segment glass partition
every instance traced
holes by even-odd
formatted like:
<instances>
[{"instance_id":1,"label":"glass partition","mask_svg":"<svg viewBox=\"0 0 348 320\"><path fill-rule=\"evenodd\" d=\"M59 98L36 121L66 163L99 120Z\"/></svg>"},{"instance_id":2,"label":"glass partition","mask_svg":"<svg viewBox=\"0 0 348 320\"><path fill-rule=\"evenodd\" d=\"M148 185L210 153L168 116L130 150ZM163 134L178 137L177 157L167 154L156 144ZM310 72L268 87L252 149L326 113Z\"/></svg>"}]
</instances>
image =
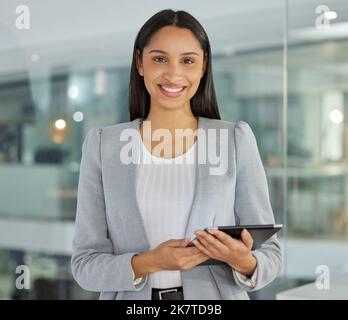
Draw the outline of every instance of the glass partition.
<instances>
[{"instance_id":1,"label":"glass partition","mask_svg":"<svg viewBox=\"0 0 348 320\"><path fill-rule=\"evenodd\" d=\"M331 279L341 279L347 272L348 208L347 185L347 140L347 126L348 50L348 7L346 1L328 1L324 4L319 1L309 1L305 4L295 1L288 1L288 58L287 62L288 78L288 189L287 277L315 281L325 267Z\"/></svg>"}]
</instances>

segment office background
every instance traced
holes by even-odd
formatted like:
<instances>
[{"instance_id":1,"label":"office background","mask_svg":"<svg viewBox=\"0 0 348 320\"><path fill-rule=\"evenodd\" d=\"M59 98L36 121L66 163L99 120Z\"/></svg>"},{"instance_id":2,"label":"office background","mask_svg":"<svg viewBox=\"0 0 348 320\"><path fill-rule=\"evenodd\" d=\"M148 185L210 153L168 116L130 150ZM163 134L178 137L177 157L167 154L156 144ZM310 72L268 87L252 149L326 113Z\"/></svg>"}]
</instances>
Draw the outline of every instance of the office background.
<instances>
[{"instance_id":1,"label":"office background","mask_svg":"<svg viewBox=\"0 0 348 320\"><path fill-rule=\"evenodd\" d=\"M317 280L318 265L329 267L331 277L340 277L348 272L348 7L347 1L281 0L153 1L117 1L111 0L87 1L2 0L0 16L0 299L96 299L98 294L83 291L72 279L70 268L71 243L73 234L81 145L88 130L93 127L128 121L127 94L132 48L136 33L145 21L157 11L167 8L186 10L194 15L206 29L212 45L214 77L222 118L231 121L244 120L250 124L256 136L267 176L276 223L284 223L285 229L279 234L284 254L284 267L281 276L264 289L250 294L252 299L274 299L278 293ZM25 4L30 10L30 29L17 29L15 8ZM30 290L16 288L16 268L26 264L30 270ZM325 4L331 11L323 19L316 9Z\"/></svg>"}]
</instances>

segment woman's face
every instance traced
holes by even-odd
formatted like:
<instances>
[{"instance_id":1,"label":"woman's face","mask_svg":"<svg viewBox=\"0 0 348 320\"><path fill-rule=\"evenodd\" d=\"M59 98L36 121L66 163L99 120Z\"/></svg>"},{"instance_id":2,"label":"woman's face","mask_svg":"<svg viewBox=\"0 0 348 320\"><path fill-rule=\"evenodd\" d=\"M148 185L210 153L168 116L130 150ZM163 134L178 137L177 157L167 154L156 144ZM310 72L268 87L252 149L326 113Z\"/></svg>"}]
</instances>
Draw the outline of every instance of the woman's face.
<instances>
[{"instance_id":1,"label":"woman's face","mask_svg":"<svg viewBox=\"0 0 348 320\"><path fill-rule=\"evenodd\" d=\"M142 60L138 49L137 56L137 67L139 72L144 78L144 82L151 98L151 106L155 106L173 109L190 106L189 102L196 92L206 67L206 59L199 42L194 35L189 29L178 28L173 26L166 26L157 31L152 37L148 45L144 47Z\"/></svg>"}]
</instances>

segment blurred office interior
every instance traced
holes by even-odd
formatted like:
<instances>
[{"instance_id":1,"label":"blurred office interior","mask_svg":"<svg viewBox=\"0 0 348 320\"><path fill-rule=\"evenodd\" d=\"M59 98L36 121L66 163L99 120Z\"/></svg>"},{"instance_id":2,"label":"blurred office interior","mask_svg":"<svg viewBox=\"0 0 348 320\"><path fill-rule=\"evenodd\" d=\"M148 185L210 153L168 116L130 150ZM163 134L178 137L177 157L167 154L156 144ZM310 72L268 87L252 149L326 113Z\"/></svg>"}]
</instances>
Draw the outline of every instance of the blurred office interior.
<instances>
[{"instance_id":1,"label":"blurred office interior","mask_svg":"<svg viewBox=\"0 0 348 320\"><path fill-rule=\"evenodd\" d=\"M328 266L331 277L339 279L348 273L348 16L347 0L327 1L274 0L260 1L251 0L183 1L129 1L100 0L96 1L58 1L30 0L24 1L30 10L30 30L16 29L16 7L25 3L15 0L2 0L0 16L0 299L96 299L99 294L83 291L72 279L70 268L71 243L73 234L81 147L84 137L90 128L128 121L127 93L132 50L136 33L145 21L157 11L167 8L186 10L198 18L208 33L212 45L214 78L222 118L232 122L243 120L249 123L255 134L267 176L271 199L276 221L286 226L279 235L284 255L284 271L273 283L261 290L250 294L251 299L275 299L280 292L316 281L319 266ZM16 289L17 265L27 265L30 269L30 290ZM331 11L323 19L316 9L325 4Z\"/></svg>"}]
</instances>

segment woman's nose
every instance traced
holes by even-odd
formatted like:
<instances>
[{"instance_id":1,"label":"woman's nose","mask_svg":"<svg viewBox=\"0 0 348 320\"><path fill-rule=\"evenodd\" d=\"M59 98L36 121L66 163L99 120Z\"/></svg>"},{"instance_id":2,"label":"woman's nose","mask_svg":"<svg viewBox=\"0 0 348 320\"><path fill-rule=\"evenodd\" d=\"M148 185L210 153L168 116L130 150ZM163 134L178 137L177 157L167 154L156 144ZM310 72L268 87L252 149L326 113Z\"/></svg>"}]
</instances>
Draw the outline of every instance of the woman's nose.
<instances>
[{"instance_id":1,"label":"woman's nose","mask_svg":"<svg viewBox=\"0 0 348 320\"><path fill-rule=\"evenodd\" d=\"M171 63L173 64L169 64L163 76L169 80L173 80L171 81L177 80L182 78L182 71L181 66L175 63Z\"/></svg>"}]
</instances>

